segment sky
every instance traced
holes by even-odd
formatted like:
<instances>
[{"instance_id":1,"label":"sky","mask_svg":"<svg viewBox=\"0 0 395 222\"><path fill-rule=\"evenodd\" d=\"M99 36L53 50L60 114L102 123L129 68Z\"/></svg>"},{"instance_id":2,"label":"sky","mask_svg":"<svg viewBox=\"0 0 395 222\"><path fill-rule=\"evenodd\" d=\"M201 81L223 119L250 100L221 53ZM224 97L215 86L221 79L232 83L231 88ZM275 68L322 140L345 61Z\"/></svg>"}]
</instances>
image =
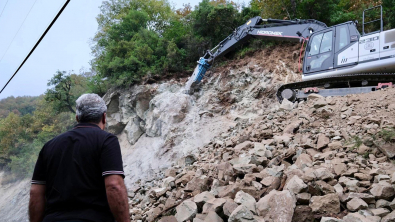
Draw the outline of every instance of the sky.
<instances>
[{"instance_id":1,"label":"sky","mask_svg":"<svg viewBox=\"0 0 395 222\"><path fill-rule=\"evenodd\" d=\"M36 49L17 74L0 95L0 99L12 96L37 96L44 93L48 87L47 82L54 75L57 70L66 71L74 70L76 74L82 69L89 70L89 62L92 58L90 46L90 42L97 30L96 16L100 13L99 7L103 1L99 0L71 0L68 5ZM14 73L58 12L65 2L65 0L0 0L0 91ZM192 7L196 5L201 1L197 0L184 1L180 0L170 0L171 4L176 8L181 8L183 4L190 3Z\"/></svg>"}]
</instances>

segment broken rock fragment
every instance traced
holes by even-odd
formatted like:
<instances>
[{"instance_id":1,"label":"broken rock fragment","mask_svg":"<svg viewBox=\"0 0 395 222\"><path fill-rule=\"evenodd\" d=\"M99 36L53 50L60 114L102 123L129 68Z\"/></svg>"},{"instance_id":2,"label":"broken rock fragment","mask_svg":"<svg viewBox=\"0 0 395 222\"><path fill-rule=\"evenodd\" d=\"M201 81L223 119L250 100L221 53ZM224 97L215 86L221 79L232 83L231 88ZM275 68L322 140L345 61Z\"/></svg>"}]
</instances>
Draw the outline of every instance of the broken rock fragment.
<instances>
[{"instance_id":1,"label":"broken rock fragment","mask_svg":"<svg viewBox=\"0 0 395 222\"><path fill-rule=\"evenodd\" d=\"M184 200L180 205L176 207L176 212L177 212L175 216L177 220L177 221L182 222L193 219L197 213L197 206L193 201L189 200Z\"/></svg>"},{"instance_id":2,"label":"broken rock fragment","mask_svg":"<svg viewBox=\"0 0 395 222\"><path fill-rule=\"evenodd\" d=\"M312 209L313 213L326 214L332 214L330 213L336 214L340 212L340 202L339 198L337 194L328 194L324 196L313 196L310 201L310 205L309 205Z\"/></svg>"}]
</instances>

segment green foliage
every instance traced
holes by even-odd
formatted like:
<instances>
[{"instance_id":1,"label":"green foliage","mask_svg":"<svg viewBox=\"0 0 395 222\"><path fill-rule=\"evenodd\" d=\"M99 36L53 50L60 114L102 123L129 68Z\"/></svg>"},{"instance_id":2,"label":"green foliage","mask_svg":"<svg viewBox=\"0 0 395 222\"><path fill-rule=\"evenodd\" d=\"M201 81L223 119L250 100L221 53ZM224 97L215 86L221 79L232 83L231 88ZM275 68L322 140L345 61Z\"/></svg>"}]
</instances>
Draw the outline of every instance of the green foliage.
<instances>
[{"instance_id":1,"label":"green foliage","mask_svg":"<svg viewBox=\"0 0 395 222\"><path fill-rule=\"evenodd\" d=\"M23 103L16 106L16 111L11 112L4 118L0 118L0 168L11 171L15 176L24 177L31 175L38 154L44 144L55 136L70 129L75 123L75 117L74 112L70 112L70 108L75 107L75 100L82 94L90 90L88 86L90 83L96 87L101 87L101 83L96 84L90 80L96 77L89 73L84 73L80 75L72 74L68 74L58 71L50 81L48 85L52 85L54 87L48 90L44 96L37 97L34 99L26 98L22 98ZM7 105L9 101L22 100L20 99L11 97L4 100ZM23 115L26 110L33 110L28 113ZM11 107L8 105L3 107Z\"/></svg>"},{"instance_id":2,"label":"green foliage","mask_svg":"<svg viewBox=\"0 0 395 222\"><path fill-rule=\"evenodd\" d=\"M363 143L362 139L358 136L354 136L352 137L346 141L345 145L353 145L348 149L353 150L360 147Z\"/></svg>"},{"instance_id":3,"label":"green foliage","mask_svg":"<svg viewBox=\"0 0 395 222\"><path fill-rule=\"evenodd\" d=\"M4 99L0 100L0 118L5 118L10 112L14 112L15 114L22 115L31 114L35 111L35 107L39 98L37 97L28 96L16 97L11 96Z\"/></svg>"},{"instance_id":4,"label":"green foliage","mask_svg":"<svg viewBox=\"0 0 395 222\"><path fill-rule=\"evenodd\" d=\"M78 97L82 94L87 91L86 77L80 75L72 74L68 74L64 71L57 71L53 77L49 81L47 85L49 86L53 86L53 88L49 89L45 92L45 100L50 103L51 103L55 111L59 112L69 111L75 114L74 106L75 108L75 102Z\"/></svg>"},{"instance_id":5,"label":"green foliage","mask_svg":"<svg viewBox=\"0 0 395 222\"><path fill-rule=\"evenodd\" d=\"M393 128L385 128L378 132L378 136L382 138L384 141L389 142L394 142L395 140L395 129Z\"/></svg>"}]
</instances>

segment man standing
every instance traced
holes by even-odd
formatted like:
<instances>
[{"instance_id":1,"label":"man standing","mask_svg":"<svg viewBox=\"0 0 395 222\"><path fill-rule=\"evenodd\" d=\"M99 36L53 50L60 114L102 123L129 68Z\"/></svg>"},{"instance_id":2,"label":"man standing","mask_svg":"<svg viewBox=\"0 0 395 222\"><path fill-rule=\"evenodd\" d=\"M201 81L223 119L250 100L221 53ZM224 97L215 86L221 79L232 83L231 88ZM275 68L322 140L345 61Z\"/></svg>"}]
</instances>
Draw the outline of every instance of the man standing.
<instances>
[{"instance_id":1,"label":"man standing","mask_svg":"<svg viewBox=\"0 0 395 222\"><path fill-rule=\"evenodd\" d=\"M107 109L104 100L96 94L84 94L76 100L76 119L78 123L75 128L58 136L46 143L40 152L33 174L29 206L29 216L31 222L77 221L114 222L114 217L117 222L130 222L128 200L124 179L123 167L120 147L117 137L104 131L106 120L106 113Z\"/></svg>"}]
</instances>

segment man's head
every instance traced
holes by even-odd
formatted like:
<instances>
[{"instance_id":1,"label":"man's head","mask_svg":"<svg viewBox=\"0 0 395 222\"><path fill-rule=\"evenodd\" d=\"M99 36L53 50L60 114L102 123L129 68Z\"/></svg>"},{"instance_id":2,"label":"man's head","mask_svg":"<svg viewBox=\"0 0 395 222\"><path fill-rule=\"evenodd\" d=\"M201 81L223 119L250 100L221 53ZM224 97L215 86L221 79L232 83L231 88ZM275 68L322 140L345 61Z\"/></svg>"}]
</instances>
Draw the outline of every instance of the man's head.
<instances>
[{"instance_id":1,"label":"man's head","mask_svg":"<svg viewBox=\"0 0 395 222\"><path fill-rule=\"evenodd\" d=\"M104 101L101 97L96 94L82 94L76 101L76 118L77 122L82 123L91 123L98 124L103 130L106 122L106 113L107 109L106 105Z\"/></svg>"}]
</instances>

